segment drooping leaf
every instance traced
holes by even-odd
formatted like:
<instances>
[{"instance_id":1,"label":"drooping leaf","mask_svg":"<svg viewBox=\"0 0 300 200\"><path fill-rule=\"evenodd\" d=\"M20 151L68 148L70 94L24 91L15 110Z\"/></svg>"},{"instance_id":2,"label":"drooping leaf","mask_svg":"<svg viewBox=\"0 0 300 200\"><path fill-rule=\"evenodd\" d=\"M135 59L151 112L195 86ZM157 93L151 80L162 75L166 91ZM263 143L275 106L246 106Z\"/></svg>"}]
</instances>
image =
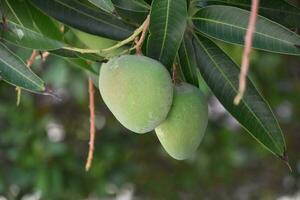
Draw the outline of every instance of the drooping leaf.
<instances>
[{"instance_id":1,"label":"drooping leaf","mask_svg":"<svg viewBox=\"0 0 300 200\"><path fill-rule=\"evenodd\" d=\"M183 37L186 26L187 16L187 7L186 0L154 0L152 3L152 7L150 15L150 24L149 31L150 33L147 45L147 54L148 56L158 60L165 65L169 70L172 65L181 42Z\"/></svg>"},{"instance_id":2,"label":"drooping leaf","mask_svg":"<svg viewBox=\"0 0 300 200\"><path fill-rule=\"evenodd\" d=\"M255 139L270 151L276 155L284 159L286 148L282 132L276 119L269 106L248 78L247 82L247 89L243 99L238 106L234 105L233 102L234 98L238 91L239 73L239 69L235 63L216 45L208 39L201 36L194 36L193 43L196 54L197 62L202 76L214 94L223 105Z\"/></svg>"},{"instance_id":3,"label":"drooping leaf","mask_svg":"<svg viewBox=\"0 0 300 200\"><path fill-rule=\"evenodd\" d=\"M150 6L142 0L112 0L118 14L123 18L129 21L137 23L142 23L146 17L150 9Z\"/></svg>"},{"instance_id":4,"label":"drooping leaf","mask_svg":"<svg viewBox=\"0 0 300 200\"><path fill-rule=\"evenodd\" d=\"M101 9L109 13L113 13L114 9L114 6L111 0L89 0L89 2L90 2Z\"/></svg>"},{"instance_id":5,"label":"drooping leaf","mask_svg":"<svg viewBox=\"0 0 300 200\"><path fill-rule=\"evenodd\" d=\"M0 77L5 81L11 84L22 88L23 89L34 92L39 93L43 92L45 89L44 82L28 68L27 67L25 63L15 54L2 43L0 43Z\"/></svg>"},{"instance_id":6,"label":"drooping leaf","mask_svg":"<svg viewBox=\"0 0 300 200\"><path fill-rule=\"evenodd\" d=\"M64 44L59 41L48 38L40 33L29 29L8 21L6 25L4 27L2 22L1 24L0 22L0 31L2 34L2 39L6 41L17 45L23 47L32 49L43 50L51 50L60 48L64 46Z\"/></svg>"},{"instance_id":7,"label":"drooping leaf","mask_svg":"<svg viewBox=\"0 0 300 200\"><path fill-rule=\"evenodd\" d=\"M192 17L196 30L201 33L220 40L231 43L242 45L244 44L244 36L247 29L249 16L250 12L242 9L233 7L225 6L213 5L215 6L210 6L200 9L194 17ZM262 16L258 16L255 32L254 34L253 47L259 49L272 52L285 54L296 55L300 55L300 49L296 46L300 44L300 36L286 28Z\"/></svg>"},{"instance_id":8,"label":"drooping leaf","mask_svg":"<svg viewBox=\"0 0 300 200\"><path fill-rule=\"evenodd\" d=\"M185 78L185 81L192 84L196 86L198 86L198 79L196 70L197 66L196 57L193 47L192 41L191 34L186 32L186 33L179 49L178 53L180 66Z\"/></svg>"},{"instance_id":9,"label":"drooping leaf","mask_svg":"<svg viewBox=\"0 0 300 200\"><path fill-rule=\"evenodd\" d=\"M105 12L98 11L86 6L78 1L72 0L42 0L44 1L36 0L30 0L31 3L42 11L56 19L65 24L83 31L89 33L116 40L121 40L126 38L130 36L135 29L126 24L121 20L114 16Z\"/></svg>"},{"instance_id":10,"label":"drooping leaf","mask_svg":"<svg viewBox=\"0 0 300 200\"><path fill-rule=\"evenodd\" d=\"M300 9L294 6L283 0L261 0L260 3L259 10L259 14L266 17L287 27L292 28L299 28L300 26ZM225 5L237 7L249 10L251 9L251 0L198 0L198 6L217 5Z\"/></svg>"}]
</instances>

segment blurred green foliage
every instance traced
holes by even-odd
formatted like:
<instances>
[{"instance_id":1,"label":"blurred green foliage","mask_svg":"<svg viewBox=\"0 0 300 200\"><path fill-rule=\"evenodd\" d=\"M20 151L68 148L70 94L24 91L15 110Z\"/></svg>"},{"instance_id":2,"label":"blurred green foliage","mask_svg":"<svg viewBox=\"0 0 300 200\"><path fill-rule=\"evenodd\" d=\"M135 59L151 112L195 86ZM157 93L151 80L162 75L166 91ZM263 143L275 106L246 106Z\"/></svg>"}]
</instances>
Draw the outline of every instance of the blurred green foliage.
<instances>
[{"instance_id":1,"label":"blurred green foliage","mask_svg":"<svg viewBox=\"0 0 300 200\"><path fill-rule=\"evenodd\" d=\"M121 126L104 105L98 92L96 94L96 117L97 131L93 164L90 172L85 172L84 166L88 150L89 128L87 77L78 70L58 57L52 56L43 64L39 59L32 68L39 74L52 90L60 96L61 100L46 96L36 95L23 92L20 106L16 107L16 96L15 89L4 82L0 81L0 195L9 199L25 199L26 196L35 194L36 199L97 199L114 198L130 190L137 199L274 199L280 196L296 193L300 188L300 164L299 155L300 145L299 124L300 106L300 67L299 58L271 54L254 51L251 69L251 77L271 105L282 126L287 142L288 152L294 172L290 173L284 163L257 144L222 108L207 89L207 94L210 104L210 116L209 125L202 143L196 154L192 159L185 161L177 161L168 156L161 147L154 133L139 135L131 133ZM236 62L240 62L242 48L219 44L233 57ZM30 51L17 52L24 60L29 57Z\"/></svg>"}]
</instances>

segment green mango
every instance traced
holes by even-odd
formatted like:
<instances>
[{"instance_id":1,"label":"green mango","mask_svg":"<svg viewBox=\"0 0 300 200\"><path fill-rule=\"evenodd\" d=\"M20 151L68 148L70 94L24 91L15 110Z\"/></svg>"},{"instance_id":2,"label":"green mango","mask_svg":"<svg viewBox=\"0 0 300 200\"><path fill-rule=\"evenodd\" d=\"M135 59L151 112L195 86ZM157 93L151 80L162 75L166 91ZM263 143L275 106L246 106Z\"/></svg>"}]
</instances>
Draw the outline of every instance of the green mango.
<instances>
[{"instance_id":1,"label":"green mango","mask_svg":"<svg viewBox=\"0 0 300 200\"><path fill-rule=\"evenodd\" d=\"M145 133L154 130L161 122L165 120L172 104L173 96L173 86L171 78L166 68L162 64L155 60L148 57L137 55L124 55L112 59L107 63L103 64L100 70L99 81L99 86L100 92L105 103L113 114L123 126L132 131L138 133Z\"/></svg>"},{"instance_id":2,"label":"green mango","mask_svg":"<svg viewBox=\"0 0 300 200\"><path fill-rule=\"evenodd\" d=\"M184 82L181 82L175 86L174 93L174 97L173 104L169 113L166 120L159 125L155 130L156 133L160 142L168 154L172 157L178 160L183 160L188 158L193 155L200 143L204 135L207 126L208 118L208 105L206 100L204 96L200 90L194 86Z\"/></svg>"}]
</instances>

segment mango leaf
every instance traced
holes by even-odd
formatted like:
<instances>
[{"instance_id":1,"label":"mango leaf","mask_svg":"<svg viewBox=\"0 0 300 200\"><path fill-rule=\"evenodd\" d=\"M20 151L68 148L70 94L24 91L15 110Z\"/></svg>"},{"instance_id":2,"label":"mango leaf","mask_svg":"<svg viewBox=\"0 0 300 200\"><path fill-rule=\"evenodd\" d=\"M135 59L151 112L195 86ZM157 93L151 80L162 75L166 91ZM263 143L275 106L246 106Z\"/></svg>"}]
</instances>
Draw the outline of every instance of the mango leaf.
<instances>
[{"instance_id":1,"label":"mango leaf","mask_svg":"<svg viewBox=\"0 0 300 200\"><path fill-rule=\"evenodd\" d=\"M58 25L54 23L50 17L46 15L36 8L29 3L27 1L27 4L26 4L30 12L34 23L38 31L44 35L50 38L55 40L62 41L63 39L63 34L59 29Z\"/></svg>"},{"instance_id":2,"label":"mango leaf","mask_svg":"<svg viewBox=\"0 0 300 200\"><path fill-rule=\"evenodd\" d=\"M187 7L186 0L154 0L152 3L152 7L150 15L150 24L149 31L150 33L147 45L147 55L152 58L159 60L163 64L169 69L172 65L181 42L183 37L186 26L187 16Z\"/></svg>"},{"instance_id":3,"label":"mango leaf","mask_svg":"<svg viewBox=\"0 0 300 200\"><path fill-rule=\"evenodd\" d=\"M2 39L6 41L17 45L23 47L32 49L43 50L51 50L61 48L64 44L56 40L55 40L48 38L40 33L21 26L9 21L8 21L6 25L4 27L2 22L1 24L0 22L0 31L2 34Z\"/></svg>"},{"instance_id":4,"label":"mango leaf","mask_svg":"<svg viewBox=\"0 0 300 200\"><path fill-rule=\"evenodd\" d=\"M113 3L116 9L116 12L123 18L129 21L131 21L140 24L143 22L147 15L150 9L150 6L142 0L112 0Z\"/></svg>"},{"instance_id":5,"label":"mango leaf","mask_svg":"<svg viewBox=\"0 0 300 200\"><path fill-rule=\"evenodd\" d=\"M239 105L235 106L233 103L234 98L238 91L239 73L239 69L235 63L216 45L208 39L201 36L194 35L193 43L196 54L197 62L202 76L214 94L223 105L255 139L271 152L286 161L285 153L286 147L283 135L278 123L268 104L253 85L249 79L247 81L247 89L244 97Z\"/></svg>"},{"instance_id":6,"label":"mango leaf","mask_svg":"<svg viewBox=\"0 0 300 200\"><path fill-rule=\"evenodd\" d=\"M200 9L194 17L192 17L196 30L201 33L226 42L243 45L244 43L244 36L247 29L249 16L250 12L239 8L224 6L214 5L216 6L210 6ZM253 48L269 51L277 53L295 55L300 55L300 48L296 47L300 44L300 37L296 34L288 29L276 23L271 21L265 17L259 16L257 21L255 33L254 32Z\"/></svg>"},{"instance_id":7,"label":"mango leaf","mask_svg":"<svg viewBox=\"0 0 300 200\"><path fill-rule=\"evenodd\" d=\"M29 0L32 4L48 15L52 16L52 17L65 24L83 31L89 33L116 40L122 40L130 36L133 32L134 28L126 24L121 20L114 16L105 12L98 11L86 6L78 1L72 0L42 0L44 1L36 0Z\"/></svg>"},{"instance_id":8,"label":"mango leaf","mask_svg":"<svg viewBox=\"0 0 300 200\"><path fill-rule=\"evenodd\" d=\"M45 89L44 82L28 68L27 68L25 63L15 54L2 43L0 43L0 75L3 80L11 84L32 92L41 93L46 90Z\"/></svg>"},{"instance_id":9,"label":"mango leaf","mask_svg":"<svg viewBox=\"0 0 300 200\"><path fill-rule=\"evenodd\" d=\"M89 2L90 2L101 9L109 13L113 13L114 9L114 6L111 0L89 0Z\"/></svg>"},{"instance_id":10,"label":"mango leaf","mask_svg":"<svg viewBox=\"0 0 300 200\"><path fill-rule=\"evenodd\" d=\"M15 23L19 24L20 26L35 30L32 17L25 1L15 1L5 0L5 2L7 6L12 14L15 20Z\"/></svg>"},{"instance_id":11,"label":"mango leaf","mask_svg":"<svg viewBox=\"0 0 300 200\"><path fill-rule=\"evenodd\" d=\"M198 86L198 79L196 70L197 66L196 57L195 53L193 49L192 39L191 38L191 34L187 32L186 33L179 49L178 54L180 66L182 72L185 78L185 81L192 84L196 86Z\"/></svg>"},{"instance_id":12,"label":"mango leaf","mask_svg":"<svg viewBox=\"0 0 300 200\"><path fill-rule=\"evenodd\" d=\"M294 6L283 0L262 0L264 1L260 1L259 12L259 14L266 17L287 27L292 28L299 28L300 26L300 9ZM197 6L218 5L225 5L237 7L248 10L252 9L251 8L251 0L198 0L197 4L199 5Z\"/></svg>"}]
</instances>

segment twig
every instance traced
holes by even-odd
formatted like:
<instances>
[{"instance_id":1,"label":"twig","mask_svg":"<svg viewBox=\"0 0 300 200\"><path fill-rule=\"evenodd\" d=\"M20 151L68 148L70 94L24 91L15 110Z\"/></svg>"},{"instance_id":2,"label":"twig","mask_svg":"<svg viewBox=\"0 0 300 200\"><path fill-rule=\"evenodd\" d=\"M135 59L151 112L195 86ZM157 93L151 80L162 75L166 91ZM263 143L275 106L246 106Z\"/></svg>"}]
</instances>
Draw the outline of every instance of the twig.
<instances>
[{"instance_id":1,"label":"twig","mask_svg":"<svg viewBox=\"0 0 300 200\"><path fill-rule=\"evenodd\" d=\"M73 47L68 47L66 46L62 48L65 49L78 52L81 53L94 53L103 54L105 53L121 47L129 43L130 42L134 41L139 34L140 36L140 33L147 32L147 30L144 31L145 27L144 29L145 25L147 28L148 29L150 18L150 16L148 16L141 26L135 30L133 34L124 40L119 42L115 45L108 48L99 50L89 49L84 49ZM139 42L143 43L144 38L142 38L146 36L141 36L141 41ZM145 33L143 34L145 35Z\"/></svg>"},{"instance_id":2,"label":"twig","mask_svg":"<svg viewBox=\"0 0 300 200\"><path fill-rule=\"evenodd\" d=\"M33 64L35 60L37 55L38 55L38 52L35 50L34 49L30 57L27 61L26 65L28 68L32 68L31 67ZM19 106L21 99L21 91L22 91L20 87L16 87L17 96L17 100L16 105Z\"/></svg>"},{"instance_id":3,"label":"twig","mask_svg":"<svg viewBox=\"0 0 300 200\"><path fill-rule=\"evenodd\" d=\"M177 66L176 65L178 64L174 63L173 62L172 73L172 78L173 84L177 84L181 82L180 81L178 78L177 70Z\"/></svg>"},{"instance_id":4,"label":"twig","mask_svg":"<svg viewBox=\"0 0 300 200\"><path fill-rule=\"evenodd\" d=\"M259 7L259 0L252 0L251 10L251 14L250 14L248 26L245 38L245 45L242 60L241 70L239 78L239 90L234 100L234 105L238 105L243 97L244 93L245 93L246 87L247 76L249 68L250 59L250 55L252 47L253 37L255 29L257 18L258 11Z\"/></svg>"},{"instance_id":5,"label":"twig","mask_svg":"<svg viewBox=\"0 0 300 200\"><path fill-rule=\"evenodd\" d=\"M90 77L88 81L89 85L89 101L90 119L90 134L89 149L88 156L85 167L85 168L87 172L90 168L92 163L94 150L95 131L95 114L94 97L94 89L93 82L91 78Z\"/></svg>"},{"instance_id":6,"label":"twig","mask_svg":"<svg viewBox=\"0 0 300 200\"><path fill-rule=\"evenodd\" d=\"M135 46L136 50L137 55L138 54L142 54L142 50L141 49L146 36L146 34L149 28L150 22L150 15L148 15L146 19L143 24L144 24L141 36L139 39L139 41L138 39Z\"/></svg>"}]
</instances>

